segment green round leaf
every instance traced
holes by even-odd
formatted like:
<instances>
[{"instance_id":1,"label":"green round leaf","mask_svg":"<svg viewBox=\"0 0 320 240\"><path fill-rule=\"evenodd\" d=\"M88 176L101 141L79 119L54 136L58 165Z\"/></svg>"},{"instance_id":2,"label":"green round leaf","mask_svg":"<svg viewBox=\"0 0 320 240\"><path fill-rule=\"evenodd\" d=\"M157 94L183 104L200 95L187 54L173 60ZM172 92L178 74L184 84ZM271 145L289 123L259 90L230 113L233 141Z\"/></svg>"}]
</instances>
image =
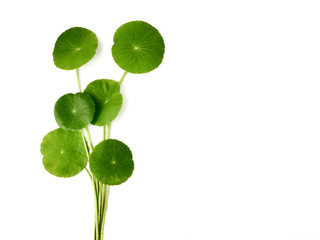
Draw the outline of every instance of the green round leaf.
<instances>
[{"instance_id":1,"label":"green round leaf","mask_svg":"<svg viewBox=\"0 0 320 240\"><path fill-rule=\"evenodd\" d=\"M104 126L108 124L115 119L119 112L121 108L123 99L120 90L120 83L113 80L103 79L99 79L101 80L96 80L90 83L87 87L84 92L90 95L94 101L95 105L95 112L94 117L91 123L98 126Z\"/></svg>"},{"instance_id":2,"label":"green round leaf","mask_svg":"<svg viewBox=\"0 0 320 240\"><path fill-rule=\"evenodd\" d=\"M48 133L43 139L41 146L41 152L43 156L43 164L46 170L50 173L58 177L70 177L74 176L80 172L84 169L87 163L87 158L85 146L80 131L72 131L66 130L59 128Z\"/></svg>"},{"instance_id":3,"label":"green round leaf","mask_svg":"<svg viewBox=\"0 0 320 240\"><path fill-rule=\"evenodd\" d=\"M134 169L134 163L132 159L132 154L129 148L125 144L120 141L113 139L109 139L101 142L96 146L91 154L89 159L90 169L93 175L101 182L108 185L118 185L124 182L131 176Z\"/></svg>"},{"instance_id":4,"label":"green round leaf","mask_svg":"<svg viewBox=\"0 0 320 240\"><path fill-rule=\"evenodd\" d=\"M165 47L163 39L158 30L149 24L145 22L141 21L133 21L125 24L119 27L115 33L113 41L115 42L112 48L112 54L115 61L119 66L119 67L128 72L133 73L146 73L151 71L158 67L161 63L163 58Z\"/></svg>"},{"instance_id":5,"label":"green round leaf","mask_svg":"<svg viewBox=\"0 0 320 240\"><path fill-rule=\"evenodd\" d=\"M78 93L74 94L70 93L59 98L55 105L54 109L54 113L56 121L61 128L69 130L80 130L88 126L94 117L95 107L94 101L92 100L91 96L85 93Z\"/></svg>"},{"instance_id":6,"label":"green round leaf","mask_svg":"<svg viewBox=\"0 0 320 240\"><path fill-rule=\"evenodd\" d=\"M98 41L96 35L91 31L85 28L78 27L74 27L67 30L60 35L56 41L53 53L53 58L54 62L57 67L62 69L67 70L77 69L91 60L95 54L98 45Z\"/></svg>"}]
</instances>

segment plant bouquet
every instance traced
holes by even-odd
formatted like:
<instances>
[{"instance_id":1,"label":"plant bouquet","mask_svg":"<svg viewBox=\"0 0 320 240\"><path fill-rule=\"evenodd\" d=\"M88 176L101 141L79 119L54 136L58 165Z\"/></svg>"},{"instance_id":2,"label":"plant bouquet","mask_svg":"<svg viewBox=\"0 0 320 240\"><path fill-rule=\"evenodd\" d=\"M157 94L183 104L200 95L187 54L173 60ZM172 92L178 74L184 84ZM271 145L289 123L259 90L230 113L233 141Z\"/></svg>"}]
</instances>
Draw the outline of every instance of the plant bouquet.
<instances>
[{"instance_id":1,"label":"plant bouquet","mask_svg":"<svg viewBox=\"0 0 320 240\"><path fill-rule=\"evenodd\" d=\"M110 187L121 184L129 179L135 169L131 150L126 144L119 140L110 138L110 132L111 122L117 117L123 102L121 91L121 85L127 73L140 74L152 71L161 64L165 49L164 41L157 29L144 21L133 21L120 26L114 34L112 50L113 59L124 72L120 80L100 79L93 81L87 85L84 91L82 91L79 76L79 68L88 62L94 57L98 44L97 36L91 31L85 28L79 27L70 28L61 34L56 41L53 52L54 63L58 68L66 70L76 70L77 81L79 92L65 94L56 101L54 108L54 117L59 127L45 135L41 144L41 152L43 156L43 165L48 172L58 177L72 177L84 170L88 173L94 190L95 210L94 240L103 240L104 225ZM103 140L94 147L92 143L89 128L90 124L103 128Z\"/></svg>"}]
</instances>

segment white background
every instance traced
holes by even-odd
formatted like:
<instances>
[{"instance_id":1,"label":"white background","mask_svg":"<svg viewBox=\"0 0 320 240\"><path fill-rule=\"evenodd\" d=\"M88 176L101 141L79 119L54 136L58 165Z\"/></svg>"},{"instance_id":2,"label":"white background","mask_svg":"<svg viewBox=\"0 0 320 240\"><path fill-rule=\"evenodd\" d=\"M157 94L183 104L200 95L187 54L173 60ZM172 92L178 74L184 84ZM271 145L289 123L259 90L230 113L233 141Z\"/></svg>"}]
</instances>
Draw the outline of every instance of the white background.
<instances>
[{"instance_id":1,"label":"white background","mask_svg":"<svg viewBox=\"0 0 320 240\"><path fill-rule=\"evenodd\" d=\"M64 94L77 91L76 71L64 71L55 67L52 60L52 52L56 38L66 29L76 26L86 27L97 34L99 41L98 52L92 61L79 70L83 89L91 81L102 78L119 80L123 72L112 60L111 50L113 34L120 25L133 20L144 20L156 27L165 39L166 51L162 65L154 71L143 75L128 74L122 85L124 105L119 116L112 125L111 137L125 142L132 150L135 162L135 173L126 183L111 188L109 206L106 221L105 239L116 240L132 239L147 240L320 240L320 234L320 5L320 1L274 0L263 1L253 0L195 1L181 0L89 1L62 0L50 1L3 1L0 5L0 23L1 27L0 48L1 165L0 178L0 239L93 240L93 218L94 204L91 183L85 171L70 179L57 178L44 171L40 147L43 136L57 127L53 114L53 108L57 99ZM102 137L102 128L92 128L95 145Z\"/></svg>"}]
</instances>

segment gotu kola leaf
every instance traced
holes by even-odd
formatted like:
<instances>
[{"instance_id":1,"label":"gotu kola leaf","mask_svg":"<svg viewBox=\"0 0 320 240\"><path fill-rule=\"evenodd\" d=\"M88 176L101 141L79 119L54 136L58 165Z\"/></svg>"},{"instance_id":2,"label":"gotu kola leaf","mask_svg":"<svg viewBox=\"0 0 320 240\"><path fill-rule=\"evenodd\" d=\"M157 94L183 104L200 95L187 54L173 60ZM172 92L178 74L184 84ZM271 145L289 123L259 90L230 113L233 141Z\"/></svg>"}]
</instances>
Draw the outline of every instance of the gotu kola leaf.
<instances>
[{"instance_id":1,"label":"gotu kola leaf","mask_svg":"<svg viewBox=\"0 0 320 240\"><path fill-rule=\"evenodd\" d=\"M91 31L85 28L78 27L74 27L67 30L60 35L56 41L53 53L53 58L54 62L57 67L65 70L69 70L76 69L80 67L90 61L93 57L95 55L98 44L98 40L95 34Z\"/></svg>"},{"instance_id":2,"label":"gotu kola leaf","mask_svg":"<svg viewBox=\"0 0 320 240\"><path fill-rule=\"evenodd\" d=\"M87 163L87 156L85 147L80 131L72 131L66 130L59 128L48 133L43 139L41 146L41 152L43 156L43 164L46 170L50 173L58 177L70 177L74 176L80 172L84 169Z\"/></svg>"},{"instance_id":3,"label":"gotu kola leaf","mask_svg":"<svg viewBox=\"0 0 320 240\"><path fill-rule=\"evenodd\" d=\"M54 113L56 121L61 128L69 130L80 130L88 126L92 120L94 116L95 109L95 105L93 100L89 94L83 93L78 93L74 94L70 93L66 94L59 98L55 105L54 109Z\"/></svg>"},{"instance_id":4,"label":"gotu kola leaf","mask_svg":"<svg viewBox=\"0 0 320 240\"><path fill-rule=\"evenodd\" d=\"M133 21L125 24L119 27L115 33L113 40L114 44L112 48L112 54L115 61L119 67L128 72L133 73L146 73L151 71L158 67L161 63L164 55L165 47L163 39L158 30L149 24L145 22L141 21Z\"/></svg>"},{"instance_id":5,"label":"gotu kola leaf","mask_svg":"<svg viewBox=\"0 0 320 240\"><path fill-rule=\"evenodd\" d=\"M93 81L89 84L83 92L89 94L92 98L95 104L95 112L94 117L91 123L98 126L104 126L108 124L115 119L119 112L121 108L123 99L120 90L120 86L119 82L113 80L105 79L101 79Z\"/></svg>"},{"instance_id":6,"label":"gotu kola leaf","mask_svg":"<svg viewBox=\"0 0 320 240\"><path fill-rule=\"evenodd\" d=\"M118 185L124 182L131 176L134 169L134 163L132 159L132 154L130 149L123 142L113 139L109 139L101 142L96 146L90 156L89 162L91 171L94 176L101 182L108 185Z\"/></svg>"}]
</instances>

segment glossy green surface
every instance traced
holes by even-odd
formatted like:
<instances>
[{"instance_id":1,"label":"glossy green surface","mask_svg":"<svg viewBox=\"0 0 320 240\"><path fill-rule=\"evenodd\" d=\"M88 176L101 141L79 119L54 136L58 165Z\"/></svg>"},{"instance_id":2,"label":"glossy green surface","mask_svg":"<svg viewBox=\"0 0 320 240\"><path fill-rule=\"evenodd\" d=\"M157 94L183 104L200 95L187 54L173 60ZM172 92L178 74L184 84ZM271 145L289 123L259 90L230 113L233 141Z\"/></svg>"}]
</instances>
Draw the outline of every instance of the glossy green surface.
<instances>
[{"instance_id":1,"label":"glossy green surface","mask_svg":"<svg viewBox=\"0 0 320 240\"><path fill-rule=\"evenodd\" d=\"M85 28L78 27L74 27L67 30L60 35L56 41L53 53L53 58L54 62L57 67L65 70L69 70L76 69L80 67L90 61L93 57L95 55L98 44L98 40L95 34L91 31Z\"/></svg>"},{"instance_id":2,"label":"glossy green surface","mask_svg":"<svg viewBox=\"0 0 320 240\"><path fill-rule=\"evenodd\" d=\"M55 105L54 109L54 113L56 121L61 128L69 130L80 130L88 126L92 120L94 116L95 109L95 105L93 100L89 94L83 93L78 93L74 94L70 93L65 95L58 99Z\"/></svg>"},{"instance_id":3,"label":"glossy green surface","mask_svg":"<svg viewBox=\"0 0 320 240\"><path fill-rule=\"evenodd\" d=\"M94 101L95 105L95 112L94 117L91 123L98 126L104 126L106 125L116 118L121 108L123 100L122 96L120 92L120 83L113 80L103 79L99 79L101 80L96 80L90 83L87 87L84 92L90 95Z\"/></svg>"},{"instance_id":4,"label":"glossy green surface","mask_svg":"<svg viewBox=\"0 0 320 240\"><path fill-rule=\"evenodd\" d=\"M164 55L165 47L163 39L158 30L149 24L145 22L141 21L133 21L125 24L119 27L116 32L113 39L114 43L112 50L112 54L115 61L119 67L128 72L133 73L146 73L151 71L158 67L161 63Z\"/></svg>"},{"instance_id":5,"label":"glossy green surface","mask_svg":"<svg viewBox=\"0 0 320 240\"><path fill-rule=\"evenodd\" d=\"M41 146L41 152L43 156L43 164L46 170L50 173L58 177L70 177L74 176L80 172L84 169L87 163L87 158L86 151L80 131L72 131L66 130L59 128L48 133L43 139Z\"/></svg>"},{"instance_id":6,"label":"glossy green surface","mask_svg":"<svg viewBox=\"0 0 320 240\"><path fill-rule=\"evenodd\" d=\"M91 154L89 159L90 169L93 175L101 182L108 185L118 185L124 182L131 176L134 169L134 163L132 159L132 154L129 148L125 144L120 141L113 139L109 139L101 142L96 146Z\"/></svg>"}]
</instances>

